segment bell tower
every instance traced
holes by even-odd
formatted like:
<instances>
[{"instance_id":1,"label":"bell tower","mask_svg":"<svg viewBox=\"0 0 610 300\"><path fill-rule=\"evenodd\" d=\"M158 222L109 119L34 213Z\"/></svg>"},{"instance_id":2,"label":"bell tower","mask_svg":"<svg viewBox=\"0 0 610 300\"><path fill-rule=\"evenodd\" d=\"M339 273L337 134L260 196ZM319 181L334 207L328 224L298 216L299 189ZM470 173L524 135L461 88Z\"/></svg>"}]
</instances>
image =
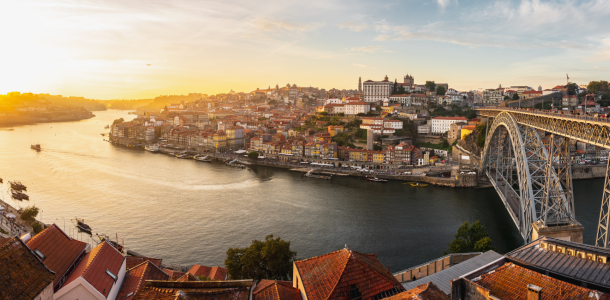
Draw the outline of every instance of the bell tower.
<instances>
[{"instance_id":1,"label":"bell tower","mask_svg":"<svg viewBox=\"0 0 610 300\"><path fill-rule=\"evenodd\" d=\"M359 94L360 93L362 92L362 88L361 77L359 77L358 90Z\"/></svg>"}]
</instances>

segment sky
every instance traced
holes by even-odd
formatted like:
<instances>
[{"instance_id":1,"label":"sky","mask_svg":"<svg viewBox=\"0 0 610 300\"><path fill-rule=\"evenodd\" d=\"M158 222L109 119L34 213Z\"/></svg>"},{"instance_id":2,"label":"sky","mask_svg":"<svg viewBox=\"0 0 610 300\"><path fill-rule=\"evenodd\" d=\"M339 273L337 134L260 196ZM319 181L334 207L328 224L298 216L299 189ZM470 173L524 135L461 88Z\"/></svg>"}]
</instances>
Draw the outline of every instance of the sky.
<instances>
[{"instance_id":1,"label":"sky","mask_svg":"<svg viewBox=\"0 0 610 300\"><path fill-rule=\"evenodd\" d=\"M356 89L359 76L364 80L382 80L384 76L401 81L405 74L413 75L418 85L428 80L445 83L459 91L517 85L548 88L565 83L567 73L572 83L585 84L592 80L610 80L610 0L578 1L545 1L541 0L495 1L438 0L316 1L223 0L191 1L187 0L157 1L110 0L98 1L20 0L0 2L0 94L13 91L57 94L98 99L132 99L197 92L211 94L233 91L246 92L270 86L292 84L323 88Z\"/></svg>"}]
</instances>

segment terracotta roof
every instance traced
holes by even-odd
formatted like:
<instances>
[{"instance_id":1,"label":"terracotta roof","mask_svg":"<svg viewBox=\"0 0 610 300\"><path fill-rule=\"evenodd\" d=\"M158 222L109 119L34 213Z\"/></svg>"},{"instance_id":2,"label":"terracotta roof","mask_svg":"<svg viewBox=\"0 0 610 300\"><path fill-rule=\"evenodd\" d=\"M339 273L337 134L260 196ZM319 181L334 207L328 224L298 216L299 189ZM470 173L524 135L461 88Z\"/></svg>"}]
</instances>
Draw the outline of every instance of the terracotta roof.
<instances>
[{"instance_id":1,"label":"terracotta roof","mask_svg":"<svg viewBox=\"0 0 610 300\"><path fill-rule=\"evenodd\" d=\"M287 281L267 280L264 279L257 285L253 292L253 300L301 300L302 298L299 290L293 287L291 281Z\"/></svg>"},{"instance_id":2,"label":"terracotta roof","mask_svg":"<svg viewBox=\"0 0 610 300\"><path fill-rule=\"evenodd\" d=\"M463 117L437 117L433 118L433 120L467 120L467 118Z\"/></svg>"},{"instance_id":3,"label":"terracotta roof","mask_svg":"<svg viewBox=\"0 0 610 300\"><path fill-rule=\"evenodd\" d=\"M162 259L153 258L138 256L127 256L126 259L126 267L128 270L133 268L134 267L139 265L144 262L149 261L153 262L152 263L158 267L160 267L162 262Z\"/></svg>"},{"instance_id":4,"label":"terracotta roof","mask_svg":"<svg viewBox=\"0 0 610 300\"><path fill-rule=\"evenodd\" d=\"M474 281L475 284L489 290L490 294L501 299L507 300L516 299L527 299L528 291L528 285L531 284L542 288L542 293L543 299L601 299L603 300L610 299L609 295L562 281L524 268L511 263L507 263L491 272L485 274L478 280Z\"/></svg>"},{"instance_id":5,"label":"terracotta roof","mask_svg":"<svg viewBox=\"0 0 610 300\"><path fill-rule=\"evenodd\" d=\"M151 261L146 261L130 269L126 273L120 290L116 298L116 299L127 300L131 300L144 285L145 280L169 280L169 275L164 272L156 265Z\"/></svg>"},{"instance_id":6,"label":"terracotta roof","mask_svg":"<svg viewBox=\"0 0 610 300\"><path fill-rule=\"evenodd\" d=\"M76 279L81 277L102 294L107 297L115 281L110 275L105 272L108 270L118 277L118 274L125 258L116 249L106 242L103 242L86 254L79 264L70 276L63 286L64 288L70 283Z\"/></svg>"},{"instance_id":7,"label":"terracotta roof","mask_svg":"<svg viewBox=\"0 0 610 300\"><path fill-rule=\"evenodd\" d=\"M225 280L226 278L227 273L228 273L226 269L218 266L214 267L211 267L199 265L193 265L189 271L187 272L197 276L195 277L199 277L203 275L208 278L215 280Z\"/></svg>"},{"instance_id":8,"label":"terracotta roof","mask_svg":"<svg viewBox=\"0 0 610 300\"><path fill-rule=\"evenodd\" d=\"M170 280L176 280L185 274L184 272L177 271L169 269L163 268L162 270L167 274L170 276Z\"/></svg>"},{"instance_id":9,"label":"terracotta roof","mask_svg":"<svg viewBox=\"0 0 610 300\"><path fill-rule=\"evenodd\" d=\"M361 102L353 102L347 103L344 105L370 105L369 103L360 101Z\"/></svg>"},{"instance_id":10,"label":"terracotta roof","mask_svg":"<svg viewBox=\"0 0 610 300\"><path fill-rule=\"evenodd\" d=\"M395 295L384 299L387 300L401 300L405 299L422 300L449 300L450 298L433 283L429 282L424 284L419 285L415 288Z\"/></svg>"},{"instance_id":11,"label":"terracotta roof","mask_svg":"<svg viewBox=\"0 0 610 300\"><path fill-rule=\"evenodd\" d=\"M220 281L191 281L183 282L161 281L154 281L146 280L145 287L141 289L132 300L173 300L178 299L201 300L248 300L250 295L250 291L252 287L252 280Z\"/></svg>"},{"instance_id":12,"label":"terracotta roof","mask_svg":"<svg viewBox=\"0 0 610 300\"><path fill-rule=\"evenodd\" d=\"M32 238L27 243L28 247L33 251L40 251L44 256L43 263L56 274L54 281L54 288L58 290L58 281L74 266L78 263L81 257L85 252L87 247L86 243L73 239L66 234L54 223Z\"/></svg>"},{"instance_id":13,"label":"terracotta roof","mask_svg":"<svg viewBox=\"0 0 610 300\"><path fill-rule=\"evenodd\" d=\"M404 290L397 280L392 275L379 261L374 255L364 254L346 248L317 257L295 262L296 267L303 282L303 286L306 292L307 298L311 300L335 298L342 294L350 294L350 286L355 284L359 287L363 299L367 299L384 292L391 292L388 296Z\"/></svg>"},{"instance_id":14,"label":"terracotta roof","mask_svg":"<svg viewBox=\"0 0 610 300\"><path fill-rule=\"evenodd\" d=\"M38 295L46 288L53 283L55 273L48 269L26 245L17 236L4 243L0 248L0 299L33 299Z\"/></svg>"},{"instance_id":15,"label":"terracotta roof","mask_svg":"<svg viewBox=\"0 0 610 300\"><path fill-rule=\"evenodd\" d=\"M194 274L189 273L185 273L185 274L176 280L176 281L180 282L191 281L201 281L201 280L193 275Z\"/></svg>"}]
</instances>

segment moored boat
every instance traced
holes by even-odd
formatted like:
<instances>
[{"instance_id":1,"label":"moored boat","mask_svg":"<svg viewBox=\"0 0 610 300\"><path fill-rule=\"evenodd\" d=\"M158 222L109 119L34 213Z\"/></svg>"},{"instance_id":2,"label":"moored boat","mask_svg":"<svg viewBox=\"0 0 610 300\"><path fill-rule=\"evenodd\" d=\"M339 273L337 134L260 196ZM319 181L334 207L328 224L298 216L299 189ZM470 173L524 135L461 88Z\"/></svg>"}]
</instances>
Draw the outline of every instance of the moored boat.
<instances>
[{"instance_id":1,"label":"moored boat","mask_svg":"<svg viewBox=\"0 0 610 300\"><path fill-rule=\"evenodd\" d=\"M416 182L412 183L410 183L411 186L416 187L425 187L429 184L424 184Z\"/></svg>"},{"instance_id":2,"label":"moored boat","mask_svg":"<svg viewBox=\"0 0 610 300\"><path fill-rule=\"evenodd\" d=\"M367 177L367 180L375 182L387 182L388 180L375 177Z\"/></svg>"},{"instance_id":3,"label":"moored boat","mask_svg":"<svg viewBox=\"0 0 610 300\"><path fill-rule=\"evenodd\" d=\"M29 200L29 196L21 191L11 190L11 195L13 199L22 200Z\"/></svg>"},{"instance_id":4,"label":"moored boat","mask_svg":"<svg viewBox=\"0 0 610 300\"><path fill-rule=\"evenodd\" d=\"M88 225L84 223L84 219L75 217L76 218L72 220L76 227L78 227L80 230L88 233L91 234L91 227Z\"/></svg>"},{"instance_id":5,"label":"moored boat","mask_svg":"<svg viewBox=\"0 0 610 300\"><path fill-rule=\"evenodd\" d=\"M34 144L36 145L31 145L31 148L37 151L41 151L41 145L39 144Z\"/></svg>"},{"instance_id":6,"label":"moored boat","mask_svg":"<svg viewBox=\"0 0 610 300\"><path fill-rule=\"evenodd\" d=\"M145 150L155 153L159 152L159 148L158 145L147 145L146 147L145 145Z\"/></svg>"},{"instance_id":7,"label":"moored boat","mask_svg":"<svg viewBox=\"0 0 610 300\"><path fill-rule=\"evenodd\" d=\"M27 190L27 187L21 183L17 181L13 181L11 182L9 181L11 188L18 191Z\"/></svg>"},{"instance_id":8,"label":"moored boat","mask_svg":"<svg viewBox=\"0 0 610 300\"><path fill-rule=\"evenodd\" d=\"M197 155L192 158L194 159L201 162L206 162L211 163L212 160L207 155L205 156Z\"/></svg>"},{"instance_id":9,"label":"moored boat","mask_svg":"<svg viewBox=\"0 0 610 300\"><path fill-rule=\"evenodd\" d=\"M305 174L305 177L321 179L328 180L332 179L332 175L325 175L313 174L314 169L311 170Z\"/></svg>"},{"instance_id":10,"label":"moored boat","mask_svg":"<svg viewBox=\"0 0 610 300\"><path fill-rule=\"evenodd\" d=\"M181 155L177 155L176 157L182 159L188 159L193 158L190 155L186 154L179 154Z\"/></svg>"}]
</instances>

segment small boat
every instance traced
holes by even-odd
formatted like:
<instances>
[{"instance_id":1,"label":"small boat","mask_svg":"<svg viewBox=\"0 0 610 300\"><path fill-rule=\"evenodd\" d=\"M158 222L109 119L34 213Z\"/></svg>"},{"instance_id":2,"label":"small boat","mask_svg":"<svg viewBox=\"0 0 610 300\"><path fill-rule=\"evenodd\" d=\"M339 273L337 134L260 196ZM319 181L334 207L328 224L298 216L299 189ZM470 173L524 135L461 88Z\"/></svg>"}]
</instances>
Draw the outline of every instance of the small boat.
<instances>
[{"instance_id":1,"label":"small boat","mask_svg":"<svg viewBox=\"0 0 610 300\"><path fill-rule=\"evenodd\" d=\"M0 184L3 183L3 179L1 177L0 180Z\"/></svg>"},{"instance_id":2,"label":"small boat","mask_svg":"<svg viewBox=\"0 0 610 300\"><path fill-rule=\"evenodd\" d=\"M175 156L180 159L188 159L193 158L190 155L186 154L182 154Z\"/></svg>"},{"instance_id":3,"label":"small boat","mask_svg":"<svg viewBox=\"0 0 610 300\"><path fill-rule=\"evenodd\" d=\"M19 191L11 190L11 195L13 199L22 200L29 200L29 196L26 194Z\"/></svg>"},{"instance_id":4,"label":"small boat","mask_svg":"<svg viewBox=\"0 0 610 300\"><path fill-rule=\"evenodd\" d=\"M410 183L411 186L416 187L425 187L429 184L415 183Z\"/></svg>"},{"instance_id":5,"label":"small boat","mask_svg":"<svg viewBox=\"0 0 610 300\"><path fill-rule=\"evenodd\" d=\"M210 163L213 161L207 156L208 155L204 156L197 155L192 158L194 159L201 162L206 162Z\"/></svg>"},{"instance_id":6,"label":"small boat","mask_svg":"<svg viewBox=\"0 0 610 300\"><path fill-rule=\"evenodd\" d=\"M111 126L108 125L104 126L104 129L109 129L110 127Z\"/></svg>"},{"instance_id":7,"label":"small boat","mask_svg":"<svg viewBox=\"0 0 610 300\"><path fill-rule=\"evenodd\" d=\"M91 234L91 230L90 226L84 223L84 219L82 219L76 218L72 220L76 227L78 227L80 230Z\"/></svg>"},{"instance_id":8,"label":"small boat","mask_svg":"<svg viewBox=\"0 0 610 300\"><path fill-rule=\"evenodd\" d=\"M109 238L109 236L103 234L98 236L101 242L106 242L116 249L120 252L123 253L123 246L119 244L117 247L117 243L113 241Z\"/></svg>"},{"instance_id":9,"label":"small boat","mask_svg":"<svg viewBox=\"0 0 610 300\"><path fill-rule=\"evenodd\" d=\"M387 182L388 180L375 177L367 177L367 180L375 182Z\"/></svg>"},{"instance_id":10,"label":"small boat","mask_svg":"<svg viewBox=\"0 0 610 300\"><path fill-rule=\"evenodd\" d=\"M9 182L10 184L12 189L19 191L27 190L27 187L21 183L17 181Z\"/></svg>"},{"instance_id":11,"label":"small boat","mask_svg":"<svg viewBox=\"0 0 610 300\"><path fill-rule=\"evenodd\" d=\"M310 171L305 174L305 177L321 179L328 180L332 179L332 175L325 175L313 174L314 169L311 169Z\"/></svg>"},{"instance_id":12,"label":"small boat","mask_svg":"<svg viewBox=\"0 0 610 300\"><path fill-rule=\"evenodd\" d=\"M148 151L155 153L159 152L159 148L158 145L147 145L146 147L145 145L145 150Z\"/></svg>"},{"instance_id":13,"label":"small boat","mask_svg":"<svg viewBox=\"0 0 610 300\"><path fill-rule=\"evenodd\" d=\"M36 145L31 145L31 148L39 152L40 150L41 152L41 148L40 144L34 144Z\"/></svg>"}]
</instances>

